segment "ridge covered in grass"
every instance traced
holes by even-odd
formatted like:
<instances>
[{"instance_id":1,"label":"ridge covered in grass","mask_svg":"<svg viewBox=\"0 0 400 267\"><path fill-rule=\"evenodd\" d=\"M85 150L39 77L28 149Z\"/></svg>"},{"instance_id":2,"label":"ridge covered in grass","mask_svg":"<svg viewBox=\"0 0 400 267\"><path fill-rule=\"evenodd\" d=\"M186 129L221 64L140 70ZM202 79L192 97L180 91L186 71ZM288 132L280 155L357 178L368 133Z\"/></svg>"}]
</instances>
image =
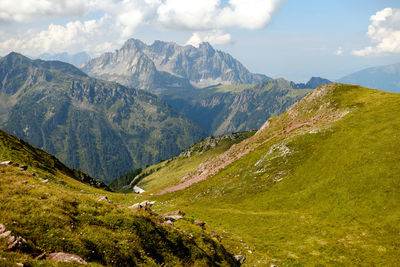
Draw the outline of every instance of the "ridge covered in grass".
<instances>
[{"instance_id":1,"label":"ridge covered in grass","mask_svg":"<svg viewBox=\"0 0 400 267\"><path fill-rule=\"evenodd\" d=\"M81 257L92 266L228 266L238 264L235 260L216 239L208 235L200 228L192 224L190 220L183 219L177 227L163 224L164 218L147 209L134 209L129 207L136 202L135 195L126 195L110 192L82 183L80 177L81 173L66 167L53 156L30 145L18 138L0 131L0 161L13 160L15 165L4 164L0 166L0 224L4 224L7 231L26 240L26 249L7 249L7 239L0 238L0 265L10 266L19 263L29 266L60 266L56 262L44 259L53 252L71 253ZM17 167L16 163L27 165L27 169Z\"/></svg>"},{"instance_id":2,"label":"ridge covered in grass","mask_svg":"<svg viewBox=\"0 0 400 267\"><path fill-rule=\"evenodd\" d=\"M331 84L321 87L294 105L279 117L270 119L255 135L231 147L176 178L173 187L200 176L204 178L186 187L165 191L165 187L146 180L166 179L161 173L155 172L141 181L142 187L152 193L165 193L151 198L161 203L156 209L163 210L180 207L190 216L206 221L210 230L221 235L223 244L237 254L245 254L248 266L272 264L283 266L310 265L337 265L394 266L399 265L400 203L400 118L400 95L351 85ZM179 172L172 161L164 172L170 173ZM187 158L185 162L180 163L179 170L192 165L191 159ZM142 197L150 197L146 192Z\"/></svg>"}]
</instances>

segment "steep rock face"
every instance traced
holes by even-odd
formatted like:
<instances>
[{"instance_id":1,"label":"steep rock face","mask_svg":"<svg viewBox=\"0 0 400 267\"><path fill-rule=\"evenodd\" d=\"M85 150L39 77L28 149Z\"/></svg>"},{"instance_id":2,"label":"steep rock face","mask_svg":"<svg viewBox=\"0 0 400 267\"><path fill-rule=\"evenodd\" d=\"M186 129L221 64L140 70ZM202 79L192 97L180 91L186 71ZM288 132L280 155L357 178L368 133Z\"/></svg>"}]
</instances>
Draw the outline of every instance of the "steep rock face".
<instances>
[{"instance_id":1,"label":"steep rock face","mask_svg":"<svg viewBox=\"0 0 400 267\"><path fill-rule=\"evenodd\" d=\"M214 49L209 43L203 43L197 48L190 46L180 46L175 43L169 43L160 41L156 41L150 46L138 40L130 39L124 44L122 48L112 53L107 53L86 63L81 69L93 76L120 82L125 85L156 91L163 89L176 88L204 87L220 83L225 84L258 83L270 79L264 75L250 73L241 63L228 54Z\"/></svg>"},{"instance_id":2,"label":"steep rock face","mask_svg":"<svg viewBox=\"0 0 400 267\"><path fill-rule=\"evenodd\" d=\"M69 64L55 61L49 62L38 60L33 61L19 54L13 53L0 60L0 126L9 132L55 155L70 166L87 172L91 175L106 180L113 178L134 168L143 166L177 154L183 149L204 137L204 133L197 125L173 111L164 101L149 93L125 87L115 83L101 81L90 78L83 72Z\"/></svg>"}]
</instances>

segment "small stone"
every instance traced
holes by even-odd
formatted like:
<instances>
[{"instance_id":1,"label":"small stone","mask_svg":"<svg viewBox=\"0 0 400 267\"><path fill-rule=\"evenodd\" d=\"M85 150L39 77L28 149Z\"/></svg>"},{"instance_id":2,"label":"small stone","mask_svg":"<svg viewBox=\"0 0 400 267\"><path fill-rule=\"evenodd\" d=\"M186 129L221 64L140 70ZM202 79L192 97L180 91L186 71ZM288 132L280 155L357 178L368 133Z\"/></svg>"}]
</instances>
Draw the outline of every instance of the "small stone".
<instances>
[{"instance_id":1,"label":"small stone","mask_svg":"<svg viewBox=\"0 0 400 267\"><path fill-rule=\"evenodd\" d=\"M0 238L7 238L11 235L11 231L7 231L3 232L1 235L0 233Z\"/></svg>"},{"instance_id":2,"label":"small stone","mask_svg":"<svg viewBox=\"0 0 400 267\"><path fill-rule=\"evenodd\" d=\"M177 221L184 218L183 216L177 215L171 215L163 217L168 221L169 220L173 222Z\"/></svg>"},{"instance_id":3,"label":"small stone","mask_svg":"<svg viewBox=\"0 0 400 267\"><path fill-rule=\"evenodd\" d=\"M112 204L114 203L110 200L109 200L107 196L103 196L99 198L98 201L101 201L99 202L104 201L105 201L111 204Z\"/></svg>"},{"instance_id":4,"label":"small stone","mask_svg":"<svg viewBox=\"0 0 400 267\"><path fill-rule=\"evenodd\" d=\"M53 253L48 256L47 259L47 260L51 260L61 262L73 263L77 263L87 265L87 262L80 257L76 255L67 253L57 252L58 253Z\"/></svg>"},{"instance_id":5,"label":"small stone","mask_svg":"<svg viewBox=\"0 0 400 267\"><path fill-rule=\"evenodd\" d=\"M41 181L44 183L48 183L50 181L47 179Z\"/></svg>"},{"instance_id":6,"label":"small stone","mask_svg":"<svg viewBox=\"0 0 400 267\"><path fill-rule=\"evenodd\" d=\"M244 255L235 255L234 257L239 264L243 264L246 258Z\"/></svg>"},{"instance_id":7,"label":"small stone","mask_svg":"<svg viewBox=\"0 0 400 267\"><path fill-rule=\"evenodd\" d=\"M28 181L25 180L21 183L25 185L28 184Z\"/></svg>"},{"instance_id":8,"label":"small stone","mask_svg":"<svg viewBox=\"0 0 400 267\"><path fill-rule=\"evenodd\" d=\"M12 165L14 163L11 161L2 161L1 163L0 161L0 166Z\"/></svg>"},{"instance_id":9,"label":"small stone","mask_svg":"<svg viewBox=\"0 0 400 267\"><path fill-rule=\"evenodd\" d=\"M0 224L0 234L4 233L6 230L5 226L3 225L5 224Z\"/></svg>"},{"instance_id":10,"label":"small stone","mask_svg":"<svg viewBox=\"0 0 400 267\"><path fill-rule=\"evenodd\" d=\"M205 222L199 220L195 220L193 224L197 226L199 226L204 229L205 227Z\"/></svg>"},{"instance_id":11,"label":"small stone","mask_svg":"<svg viewBox=\"0 0 400 267\"><path fill-rule=\"evenodd\" d=\"M174 210L176 211L173 211L165 213L162 215L163 217L171 215L178 215L185 216L185 213L183 211L179 210Z\"/></svg>"},{"instance_id":12,"label":"small stone","mask_svg":"<svg viewBox=\"0 0 400 267\"><path fill-rule=\"evenodd\" d=\"M20 169L24 171L27 170L28 166L24 165L20 165L22 166L19 166L19 170Z\"/></svg>"},{"instance_id":13,"label":"small stone","mask_svg":"<svg viewBox=\"0 0 400 267\"><path fill-rule=\"evenodd\" d=\"M174 223L172 221L168 220L166 221L161 224L166 225L174 226Z\"/></svg>"}]
</instances>

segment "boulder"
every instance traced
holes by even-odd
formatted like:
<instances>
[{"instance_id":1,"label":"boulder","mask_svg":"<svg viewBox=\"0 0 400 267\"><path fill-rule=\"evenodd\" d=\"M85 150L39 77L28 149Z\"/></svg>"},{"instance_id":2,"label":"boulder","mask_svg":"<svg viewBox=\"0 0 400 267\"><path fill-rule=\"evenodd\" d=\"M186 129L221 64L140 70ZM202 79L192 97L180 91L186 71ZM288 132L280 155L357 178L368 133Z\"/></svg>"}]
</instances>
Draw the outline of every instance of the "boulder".
<instances>
[{"instance_id":1,"label":"boulder","mask_svg":"<svg viewBox=\"0 0 400 267\"><path fill-rule=\"evenodd\" d=\"M20 249L22 250L26 248L27 242L25 239L19 236L13 235L11 231L7 231L6 227L2 224L0 224L0 238L3 239L8 239L7 243L8 247L8 250L15 250Z\"/></svg>"},{"instance_id":2,"label":"boulder","mask_svg":"<svg viewBox=\"0 0 400 267\"><path fill-rule=\"evenodd\" d=\"M199 220L195 220L193 223L194 225L199 226L203 229L205 229L205 222Z\"/></svg>"},{"instance_id":3,"label":"boulder","mask_svg":"<svg viewBox=\"0 0 400 267\"><path fill-rule=\"evenodd\" d=\"M141 188L137 186L134 186L133 189L134 192L138 194L144 193L146 191Z\"/></svg>"},{"instance_id":4,"label":"boulder","mask_svg":"<svg viewBox=\"0 0 400 267\"><path fill-rule=\"evenodd\" d=\"M111 204L112 204L114 203L110 200L109 200L107 196L100 196L102 197L98 198L98 201L102 202L103 201L107 202Z\"/></svg>"},{"instance_id":5,"label":"boulder","mask_svg":"<svg viewBox=\"0 0 400 267\"><path fill-rule=\"evenodd\" d=\"M161 224L166 225L174 226L174 223L172 221L168 220L166 221L165 221Z\"/></svg>"},{"instance_id":6,"label":"boulder","mask_svg":"<svg viewBox=\"0 0 400 267\"><path fill-rule=\"evenodd\" d=\"M26 171L28 167L27 165L22 165L18 167L20 170Z\"/></svg>"},{"instance_id":7,"label":"boulder","mask_svg":"<svg viewBox=\"0 0 400 267\"><path fill-rule=\"evenodd\" d=\"M51 260L60 262L73 263L77 263L85 265L87 265L87 262L80 257L76 255L67 253L57 252L58 253L53 253L48 256L47 259L47 260Z\"/></svg>"},{"instance_id":8,"label":"boulder","mask_svg":"<svg viewBox=\"0 0 400 267\"><path fill-rule=\"evenodd\" d=\"M1 163L0 161L0 166L4 166L11 165L14 163L11 161L2 161Z\"/></svg>"},{"instance_id":9,"label":"boulder","mask_svg":"<svg viewBox=\"0 0 400 267\"><path fill-rule=\"evenodd\" d=\"M244 255L235 255L234 257L239 264L243 264L246 258Z\"/></svg>"},{"instance_id":10,"label":"boulder","mask_svg":"<svg viewBox=\"0 0 400 267\"><path fill-rule=\"evenodd\" d=\"M172 215L176 215L185 216L185 213L183 211L179 210L175 210L175 211L168 212L163 214L162 216L164 217Z\"/></svg>"},{"instance_id":11,"label":"boulder","mask_svg":"<svg viewBox=\"0 0 400 267\"><path fill-rule=\"evenodd\" d=\"M154 205L156 201L151 201L151 202L147 200L144 201L139 203L136 203L128 207L128 208L135 209L149 209Z\"/></svg>"},{"instance_id":12,"label":"boulder","mask_svg":"<svg viewBox=\"0 0 400 267\"><path fill-rule=\"evenodd\" d=\"M167 220L168 222L168 220L174 222L178 220L182 219L185 217L178 215L169 215L164 217L166 221Z\"/></svg>"}]
</instances>

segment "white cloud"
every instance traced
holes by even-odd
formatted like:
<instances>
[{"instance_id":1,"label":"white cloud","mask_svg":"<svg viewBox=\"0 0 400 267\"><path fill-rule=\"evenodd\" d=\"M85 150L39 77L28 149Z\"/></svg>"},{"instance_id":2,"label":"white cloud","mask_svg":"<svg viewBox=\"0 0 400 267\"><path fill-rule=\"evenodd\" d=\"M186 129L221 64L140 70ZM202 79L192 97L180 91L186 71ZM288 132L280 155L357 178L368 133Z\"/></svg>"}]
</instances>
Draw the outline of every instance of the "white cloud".
<instances>
[{"instance_id":1,"label":"white cloud","mask_svg":"<svg viewBox=\"0 0 400 267\"><path fill-rule=\"evenodd\" d=\"M31 31L27 32L25 36L21 36L9 39L0 43L0 52L7 53L10 51L15 51L25 53L31 55L37 55L46 52L50 52L55 53L67 51L74 52L78 52L84 50L99 53L107 51L113 46L105 40L113 36L114 27L108 27L112 24L109 23L110 17L105 16L98 20L79 21L69 22L65 26L50 24L48 29L36 33ZM92 41L96 39L96 43Z\"/></svg>"},{"instance_id":2,"label":"white cloud","mask_svg":"<svg viewBox=\"0 0 400 267\"><path fill-rule=\"evenodd\" d=\"M343 50L342 46L339 46L336 51L335 54L339 56L343 54Z\"/></svg>"},{"instance_id":3,"label":"white cloud","mask_svg":"<svg viewBox=\"0 0 400 267\"><path fill-rule=\"evenodd\" d=\"M58 17L83 16L97 1L67 0L17 0L19 1L11 0L0 0L0 21L11 22L24 22L47 19L45 18Z\"/></svg>"},{"instance_id":4,"label":"white cloud","mask_svg":"<svg viewBox=\"0 0 400 267\"><path fill-rule=\"evenodd\" d=\"M283 1L279 0L229 0L229 6L222 9L216 18L217 24L220 27L228 27L237 26L248 29L259 29L265 26L270 22L272 14L277 10L279 6Z\"/></svg>"},{"instance_id":5,"label":"white cloud","mask_svg":"<svg viewBox=\"0 0 400 267\"><path fill-rule=\"evenodd\" d=\"M227 33L225 33L219 30L213 30L215 31L207 32L197 32L193 33L193 34L187 42L186 45L191 45L197 47L198 47L200 43L204 42L208 42L213 45L217 45L229 43L231 40L231 35Z\"/></svg>"},{"instance_id":6,"label":"white cloud","mask_svg":"<svg viewBox=\"0 0 400 267\"><path fill-rule=\"evenodd\" d=\"M259 29L265 26L270 22L272 14L276 11L283 0L229 0L226 5L221 4L220 0L167 0L160 5L157 11L158 15L158 19L166 28L197 30L208 30L219 29L237 26L242 28L251 29Z\"/></svg>"},{"instance_id":7,"label":"white cloud","mask_svg":"<svg viewBox=\"0 0 400 267\"><path fill-rule=\"evenodd\" d=\"M194 32L188 43L196 45L205 41L214 44L223 44L231 41L231 35L223 32L233 27L238 27L248 29L258 29L264 27L270 22L272 14L284 0L178 0L17 0L0 0L0 29L4 31L11 22L15 25L22 24L28 27L30 22L49 19L66 18L74 18L74 20L63 25L50 24L47 29L31 29L24 34L7 32L8 36L0 35L0 53L6 53L12 50L32 55L47 52L53 53L65 51L72 52L86 50L93 52L98 52L117 47L122 41L132 37L137 28L145 25L150 27L163 28L169 30L185 30ZM84 19L89 13L92 18L99 14L105 14L102 19Z\"/></svg>"},{"instance_id":8,"label":"white cloud","mask_svg":"<svg viewBox=\"0 0 400 267\"><path fill-rule=\"evenodd\" d=\"M370 19L371 23L368 28L367 36L377 45L373 46L368 46L360 50L353 51L353 55L362 56L375 55L393 53L400 53L400 9L390 8L386 8L373 15Z\"/></svg>"}]
</instances>

